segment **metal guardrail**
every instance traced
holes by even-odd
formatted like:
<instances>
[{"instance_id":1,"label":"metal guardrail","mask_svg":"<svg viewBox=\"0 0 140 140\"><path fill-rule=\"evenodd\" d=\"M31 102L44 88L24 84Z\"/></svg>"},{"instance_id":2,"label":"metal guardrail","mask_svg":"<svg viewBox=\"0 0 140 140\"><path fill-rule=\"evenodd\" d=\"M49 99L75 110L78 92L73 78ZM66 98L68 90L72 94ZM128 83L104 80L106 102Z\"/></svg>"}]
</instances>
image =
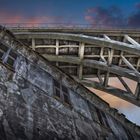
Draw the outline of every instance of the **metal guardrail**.
<instances>
[{"instance_id":1,"label":"metal guardrail","mask_svg":"<svg viewBox=\"0 0 140 140\"><path fill-rule=\"evenodd\" d=\"M112 24L105 25L101 24L78 24L62 23L0 23L3 26L7 28L18 29L61 29L63 28L72 29L76 28L77 30L77 28L82 29L92 29L90 28L95 29L140 29L140 27L136 27L124 25Z\"/></svg>"}]
</instances>

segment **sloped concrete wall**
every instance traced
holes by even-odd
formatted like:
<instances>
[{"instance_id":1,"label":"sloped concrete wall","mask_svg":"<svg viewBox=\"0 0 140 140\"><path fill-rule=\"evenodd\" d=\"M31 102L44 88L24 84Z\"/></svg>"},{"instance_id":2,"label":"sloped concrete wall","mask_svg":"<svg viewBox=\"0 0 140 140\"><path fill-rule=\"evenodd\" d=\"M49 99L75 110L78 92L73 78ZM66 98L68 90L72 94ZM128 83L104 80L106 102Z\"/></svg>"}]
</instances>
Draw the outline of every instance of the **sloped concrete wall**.
<instances>
[{"instance_id":1,"label":"sloped concrete wall","mask_svg":"<svg viewBox=\"0 0 140 140\"><path fill-rule=\"evenodd\" d=\"M54 99L53 88L53 78L50 74L46 72L34 63L32 63L24 57L19 55L17 59L15 70L17 72L12 72L2 65L0 67L0 71L1 75L0 80L0 89L1 87L0 94L1 124L1 132L4 134L0 137L5 140L6 138L15 140L16 139L29 139L33 140L44 139L88 139L90 140L105 137L109 139L121 139L125 137L125 139L129 139L129 137L122 126L115 122L112 118L108 116L108 120L109 127L105 126L106 125L100 123L100 118L98 118L96 110L94 106L89 103L83 98L79 95L73 91L69 89L70 99L72 104L71 107L64 105L61 101ZM96 113L96 119L93 117ZM58 74L58 77L61 77L61 75ZM92 111L94 107L95 111ZM89 107L92 106L92 108Z\"/></svg>"}]
</instances>

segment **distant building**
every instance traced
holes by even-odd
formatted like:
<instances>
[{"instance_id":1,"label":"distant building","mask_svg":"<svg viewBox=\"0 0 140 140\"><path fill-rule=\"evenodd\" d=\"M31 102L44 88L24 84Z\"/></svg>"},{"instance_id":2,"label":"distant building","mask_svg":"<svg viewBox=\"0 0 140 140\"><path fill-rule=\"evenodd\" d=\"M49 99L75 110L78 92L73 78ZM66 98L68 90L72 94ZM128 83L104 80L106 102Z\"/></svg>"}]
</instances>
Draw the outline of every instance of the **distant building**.
<instances>
[{"instance_id":1,"label":"distant building","mask_svg":"<svg viewBox=\"0 0 140 140\"><path fill-rule=\"evenodd\" d=\"M119 114L117 110L110 108L109 105L93 93L77 82L71 77L55 66L53 66L50 62L28 47L24 45L15 38L12 33L5 29L6 28L1 27L0 32L0 140L101 140L140 140L140 128L134 124L127 120L123 114Z\"/></svg>"}]
</instances>

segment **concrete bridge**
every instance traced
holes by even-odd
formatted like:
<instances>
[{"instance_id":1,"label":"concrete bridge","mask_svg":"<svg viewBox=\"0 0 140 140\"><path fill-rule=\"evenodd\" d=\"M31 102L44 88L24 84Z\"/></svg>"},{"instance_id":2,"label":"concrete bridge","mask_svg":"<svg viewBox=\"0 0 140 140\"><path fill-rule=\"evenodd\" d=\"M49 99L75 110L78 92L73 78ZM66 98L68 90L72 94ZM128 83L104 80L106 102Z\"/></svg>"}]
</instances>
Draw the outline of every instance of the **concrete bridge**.
<instances>
[{"instance_id":1,"label":"concrete bridge","mask_svg":"<svg viewBox=\"0 0 140 140\"><path fill-rule=\"evenodd\" d=\"M140 45L140 30L128 29L103 29L81 28L35 28L9 28L15 35L20 41L29 46L63 70L72 76L78 81L85 85L85 86L92 87L96 89L104 91L108 93L116 96L136 105L140 107ZM109 79L112 77L116 77L121 82L125 89L123 90L116 87L112 87L109 83ZM132 91L127 83L124 78L130 79L136 82L137 86L134 93ZM89 78L98 78L98 81L89 80Z\"/></svg>"}]
</instances>

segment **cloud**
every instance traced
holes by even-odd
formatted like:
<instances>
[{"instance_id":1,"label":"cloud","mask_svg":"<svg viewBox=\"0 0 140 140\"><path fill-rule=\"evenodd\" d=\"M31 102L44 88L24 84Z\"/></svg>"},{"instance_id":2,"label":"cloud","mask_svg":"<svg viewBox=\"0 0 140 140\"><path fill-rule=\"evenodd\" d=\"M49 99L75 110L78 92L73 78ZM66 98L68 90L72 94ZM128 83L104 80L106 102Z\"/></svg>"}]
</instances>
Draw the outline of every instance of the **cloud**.
<instances>
[{"instance_id":1,"label":"cloud","mask_svg":"<svg viewBox=\"0 0 140 140\"><path fill-rule=\"evenodd\" d=\"M132 15L128 18L128 26L133 27L140 27L140 9L139 11Z\"/></svg>"},{"instance_id":2,"label":"cloud","mask_svg":"<svg viewBox=\"0 0 140 140\"><path fill-rule=\"evenodd\" d=\"M133 27L140 27L140 3L138 3L134 6L136 7L136 11L131 14L128 18L128 26Z\"/></svg>"},{"instance_id":3,"label":"cloud","mask_svg":"<svg viewBox=\"0 0 140 140\"><path fill-rule=\"evenodd\" d=\"M98 26L99 28L99 26L106 27L120 26L124 25L124 20L125 22L123 15L121 11L118 7L114 6L112 6L108 8L100 7L95 7L87 9L85 17L85 21L86 19L90 24L94 26Z\"/></svg>"},{"instance_id":4,"label":"cloud","mask_svg":"<svg viewBox=\"0 0 140 140\"><path fill-rule=\"evenodd\" d=\"M140 9L140 3L136 3L135 6L137 9Z\"/></svg>"},{"instance_id":5,"label":"cloud","mask_svg":"<svg viewBox=\"0 0 140 140\"><path fill-rule=\"evenodd\" d=\"M128 16L124 16L123 12L122 11L119 7L115 6L107 7L109 8L99 7L95 7L87 9L86 12L85 19L91 26L96 27L111 27L109 28L116 27L125 28L129 27L131 28L140 27L140 3L137 3L135 6L135 11L134 11Z\"/></svg>"},{"instance_id":6,"label":"cloud","mask_svg":"<svg viewBox=\"0 0 140 140\"><path fill-rule=\"evenodd\" d=\"M40 16L34 15L34 16L23 14L18 14L6 12L1 10L0 13L0 24L10 26L18 26L18 25L26 27L36 26L47 27L45 26L53 27L60 26L58 27L62 26L73 27L75 26L74 20L71 18L69 18L61 16L49 16L45 15L47 16L42 15Z\"/></svg>"},{"instance_id":7,"label":"cloud","mask_svg":"<svg viewBox=\"0 0 140 140\"><path fill-rule=\"evenodd\" d=\"M35 26L42 25L42 27L44 23L44 26L47 22L47 25L51 24L49 25L53 26L53 22L55 27L55 23L63 23L65 22L65 18L64 18L60 16L29 16L21 14L15 14L3 11L0 11L0 24L14 25L18 25L18 24L26 26ZM69 22L68 21L69 25L73 23Z\"/></svg>"}]
</instances>

